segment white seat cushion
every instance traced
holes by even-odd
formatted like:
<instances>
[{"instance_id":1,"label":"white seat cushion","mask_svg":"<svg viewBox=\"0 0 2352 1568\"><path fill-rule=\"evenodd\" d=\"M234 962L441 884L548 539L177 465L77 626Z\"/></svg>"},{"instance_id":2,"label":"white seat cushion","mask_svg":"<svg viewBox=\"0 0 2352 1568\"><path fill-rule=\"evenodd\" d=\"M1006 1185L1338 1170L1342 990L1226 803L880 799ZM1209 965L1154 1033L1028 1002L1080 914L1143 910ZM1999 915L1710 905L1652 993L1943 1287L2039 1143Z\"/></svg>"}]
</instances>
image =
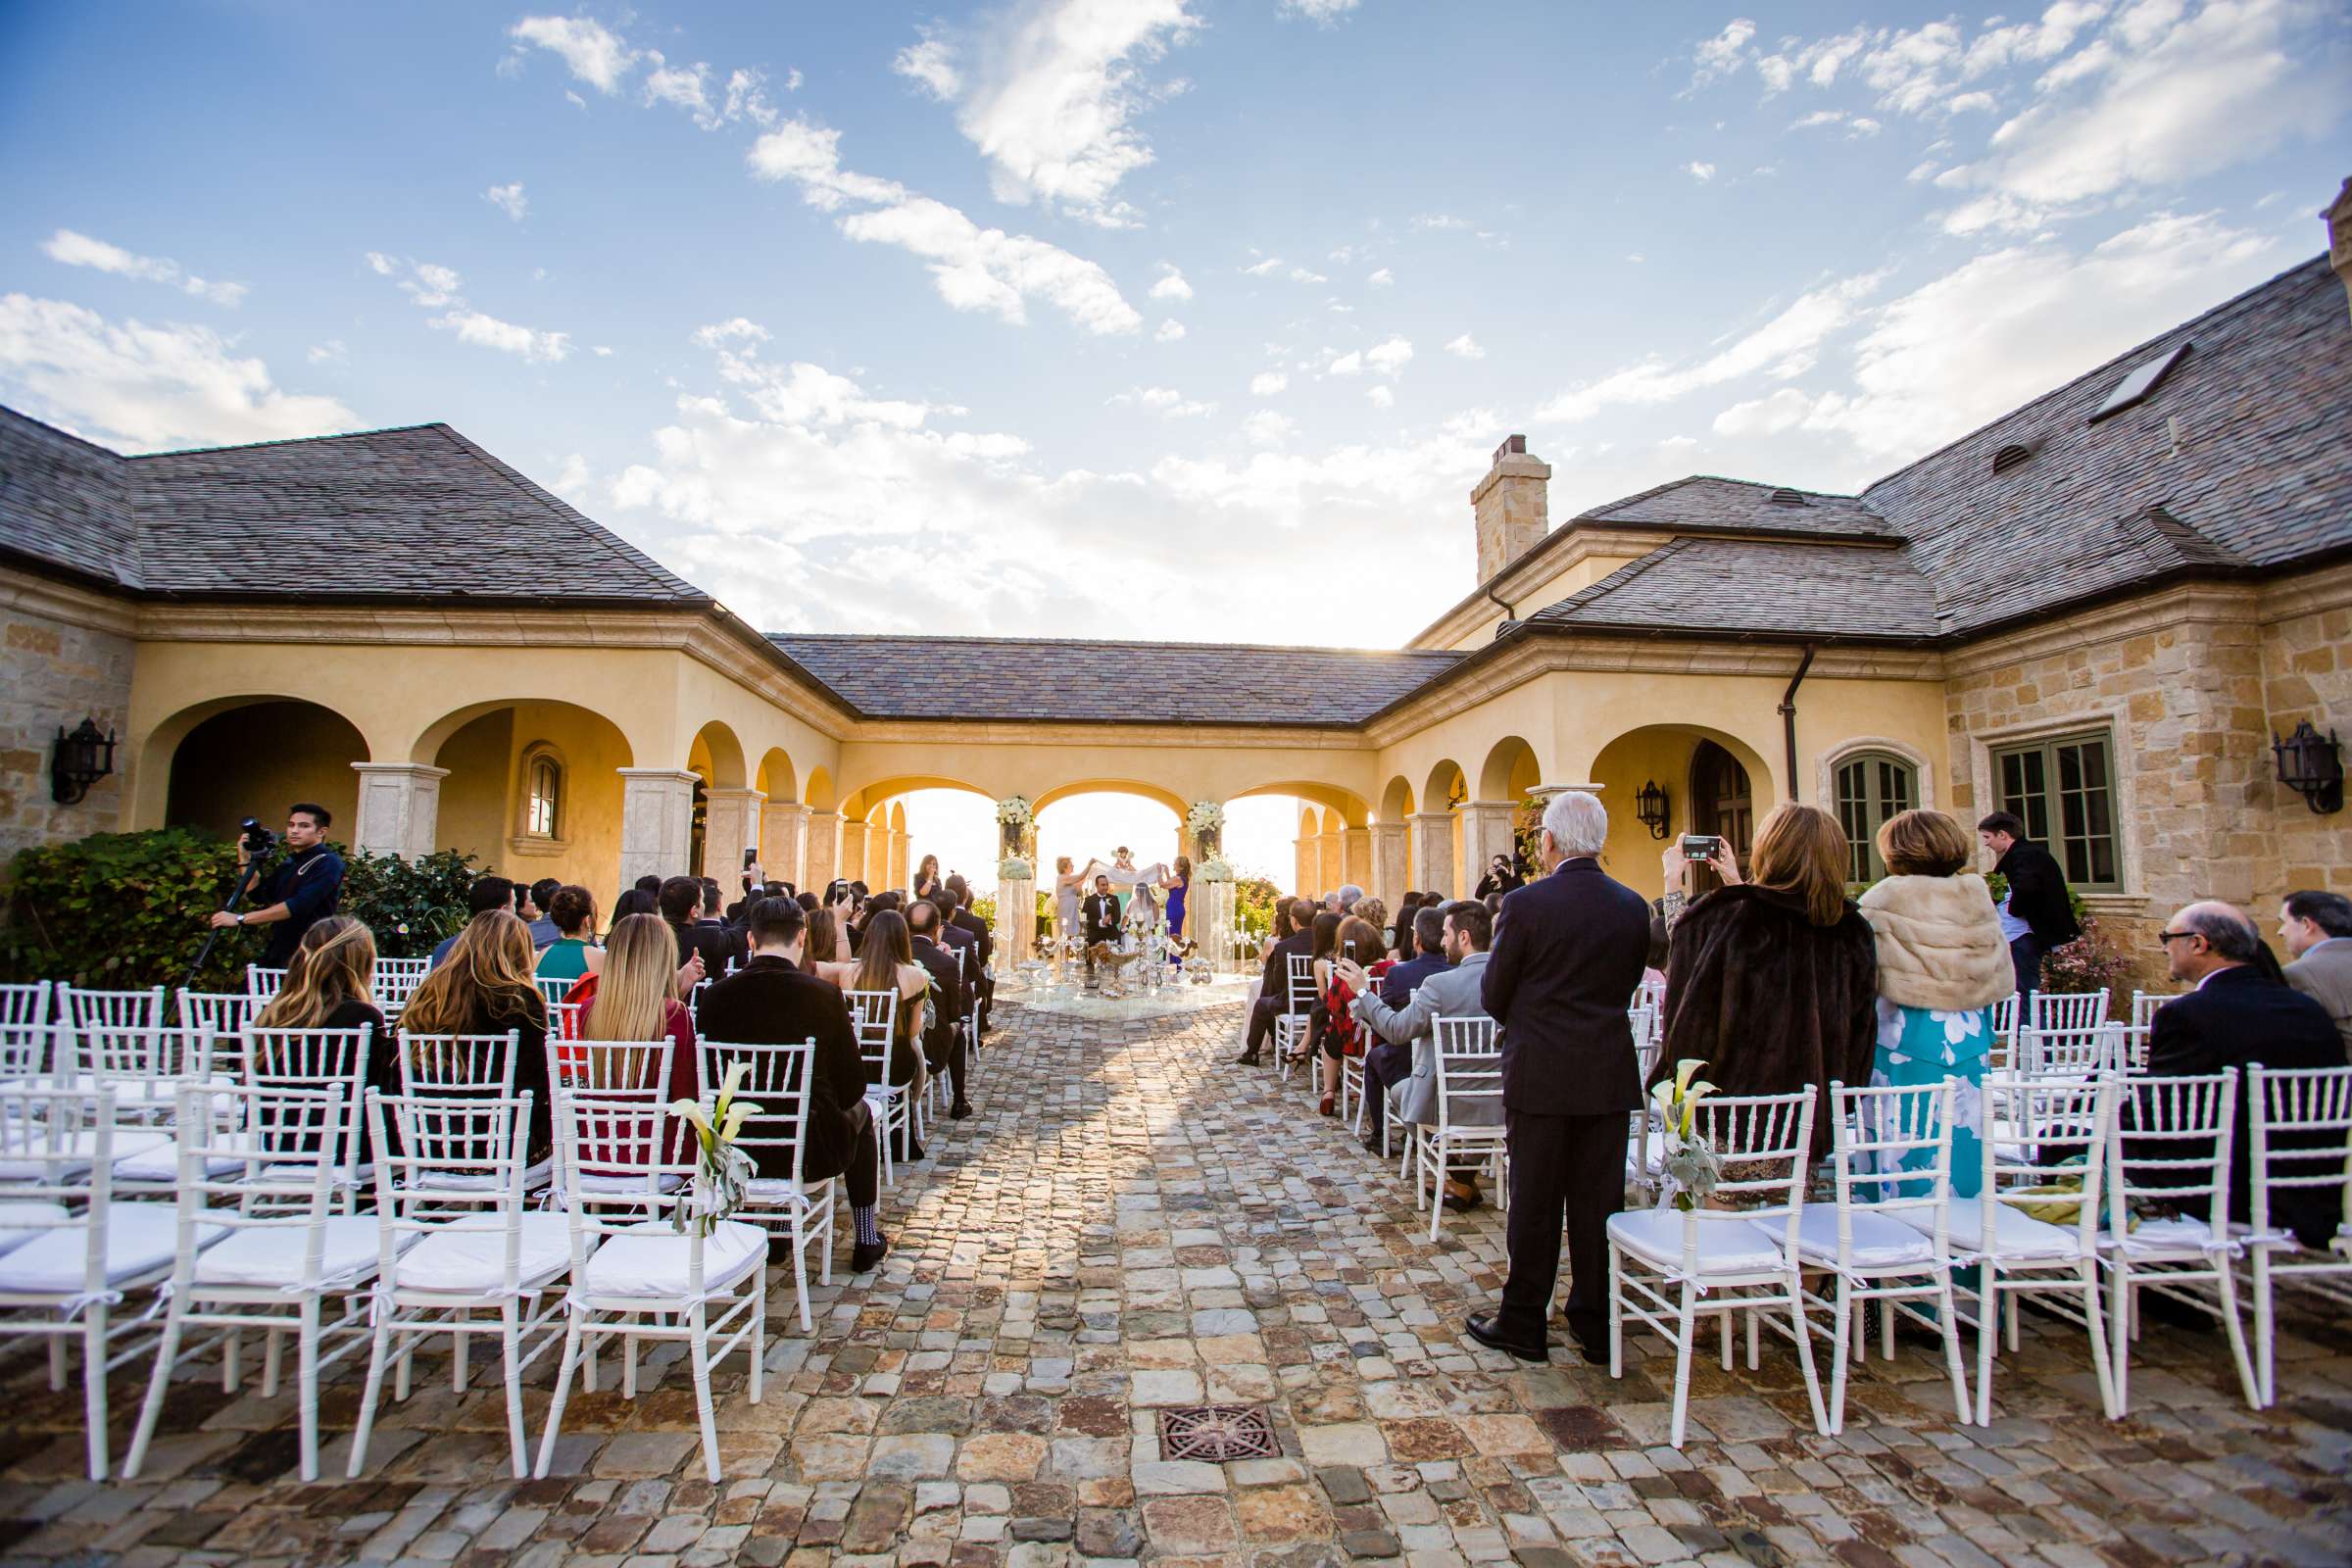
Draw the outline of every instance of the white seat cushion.
<instances>
[{"instance_id":1,"label":"white seat cushion","mask_svg":"<svg viewBox=\"0 0 2352 1568\"><path fill-rule=\"evenodd\" d=\"M114 1160L113 1173L115 1180L160 1184L175 1183L179 1177L179 1148L175 1136L166 1134L158 1144ZM206 1176L218 1178L243 1169L246 1161L217 1152L206 1159Z\"/></svg>"},{"instance_id":2,"label":"white seat cushion","mask_svg":"<svg viewBox=\"0 0 2352 1568\"><path fill-rule=\"evenodd\" d=\"M61 1142L58 1149L64 1157L61 1164L53 1167L45 1157L28 1153L0 1158L0 1181L48 1182L53 1171L68 1179L87 1172L92 1164L98 1129L87 1128ZM158 1149L169 1142L168 1135L157 1132L116 1129L111 1151L115 1162Z\"/></svg>"},{"instance_id":3,"label":"white seat cushion","mask_svg":"<svg viewBox=\"0 0 2352 1568\"><path fill-rule=\"evenodd\" d=\"M815 1201L830 1184L832 1179L805 1185L786 1178L755 1178L746 1184L746 1196L754 1201L765 1204L789 1203L804 1204Z\"/></svg>"},{"instance_id":4,"label":"white seat cushion","mask_svg":"<svg viewBox=\"0 0 2352 1568\"><path fill-rule=\"evenodd\" d=\"M125 1202L109 1204L106 1243L105 1277L109 1287L170 1268L174 1258L177 1240L177 1212L175 1204L153 1202ZM0 1292L71 1295L83 1289L88 1251L88 1233L81 1226L44 1232L0 1258ZM198 1231L198 1245L208 1247L221 1238L222 1227L207 1226Z\"/></svg>"},{"instance_id":5,"label":"white seat cushion","mask_svg":"<svg viewBox=\"0 0 2352 1568\"><path fill-rule=\"evenodd\" d=\"M586 1171L579 1175L579 1190L586 1196L624 1196L643 1195L648 1189L643 1172L624 1173ZM664 1194L675 1191L684 1181L684 1177L674 1172L666 1172L658 1176L654 1185L657 1191Z\"/></svg>"},{"instance_id":6,"label":"white seat cushion","mask_svg":"<svg viewBox=\"0 0 2352 1568\"><path fill-rule=\"evenodd\" d=\"M606 1237L583 1270L583 1292L593 1298L674 1298L688 1294L691 1238L672 1229L668 1219L646 1221ZM704 1287L707 1293L729 1287L764 1265L768 1238L761 1228L739 1221L721 1221L704 1243Z\"/></svg>"},{"instance_id":7,"label":"white seat cushion","mask_svg":"<svg viewBox=\"0 0 2352 1568\"><path fill-rule=\"evenodd\" d=\"M504 1230L451 1228L425 1234L401 1255L394 1272L394 1283L400 1290L480 1295L504 1288L507 1240ZM558 1213L532 1212L519 1215L518 1285L527 1287L542 1283L569 1266L569 1217Z\"/></svg>"},{"instance_id":8,"label":"white seat cushion","mask_svg":"<svg viewBox=\"0 0 2352 1568\"><path fill-rule=\"evenodd\" d=\"M1994 1249L1999 1257L2016 1260L2073 1257L2077 1252L2076 1232L2027 1215L2009 1202L1993 1203ZM1954 1252L1974 1252L1981 1249L1984 1231L1984 1200L1973 1197L1952 1199L1949 1202L1948 1237ZM1906 1222L1924 1228L1926 1214L1905 1215Z\"/></svg>"},{"instance_id":9,"label":"white seat cushion","mask_svg":"<svg viewBox=\"0 0 2352 1568\"><path fill-rule=\"evenodd\" d=\"M497 1173L481 1170L441 1170L430 1172L417 1181L416 1186L436 1190L466 1191L495 1191L501 1184ZM546 1188L552 1179L553 1161L542 1160L526 1166L521 1177L525 1193Z\"/></svg>"},{"instance_id":10,"label":"white seat cushion","mask_svg":"<svg viewBox=\"0 0 2352 1568\"><path fill-rule=\"evenodd\" d=\"M1937 1262L1930 1237L1891 1214L1863 1209L1850 1212L1851 1247L1846 1258L1852 1266L1865 1270L1923 1266ZM1797 1252L1807 1262L1833 1263L1838 1261L1838 1210L1833 1205L1810 1205L1799 1211ZM1786 1233L1774 1227L1761 1225L1756 1228L1776 1246ZM1923 1208L1897 1211L1932 1224L1931 1212Z\"/></svg>"},{"instance_id":11,"label":"white seat cushion","mask_svg":"<svg viewBox=\"0 0 2352 1568\"><path fill-rule=\"evenodd\" d=\"M1699 1210L1697 1229L1698 1261L1702 1273L1744 1273L1780 1270L1784 1265L1779 1250L1758 1225L1738 1211ZM1610 1241L1655 1267L1672 1270L1682 1262L1685 1213L1670 1207L1620 1211L1609 1218L1607 1230Z\"/></svg>"},{"instance_id":12,"label":"white seat cushion","mask_svg":"<svg viewBox=\"0 0 2352 1568\"><path fill-rule=\"evenodd\" d=\"M62 1224L69 1216L63 1204L48 1201L17 1200L0 1202L0 1256L35 1239L37 1228Z\"/></svg>"},{"instance_id":13,"label":"white seat cushion","mask_svg":"<svg viewBox=\"0 0 2352 1568\"><path fill-rule=\"evenodd\" d=\"M2203 1261L2207 1246L2214 1238L2210 1227L2204 1220L2186 1216L2166 1216L2143 1219L2123 1238L2122 1248L2130 1256L2180 1261ZM2118 1243L2112 1232L2102 1231L2096 1239L2101 1251L2112 1250Z\"/></svg>"},{"instance_id":14,"label":"white seat cushion","mask_svg":"<svg viewBox=\"0 0 2352 1568\"><path fill-rule=\"evenodd\" d=\"M194 1083L196 1079L174 1077L149 1078L121 1075L100 1076L84 1073L67 1080L57 1086L94 1097L102 1087L115 1088L119 1108L168 1106L175 1102L177 1090L184 1083ZM215 1073L208 1081L214 1087L229 1091L237 1087L235 1080Z\"/></svg>"},{"instance_id":15,"label":"white seat cushion","mask_svg":"<svg viewBox=\"0 0 2352 1568\"><path fill-rule=\"evenodd\" d=\"M301 1282L310 1227L303 1221L242 1228L201 1257L194 1275L197 1285L244 1287L284 1288ZM350 1284L373 1272L378 1256L378 1221L372 1215L337 1215L325 1219L319 1277L323 1285Z\"/></svg>"}]
</instances>

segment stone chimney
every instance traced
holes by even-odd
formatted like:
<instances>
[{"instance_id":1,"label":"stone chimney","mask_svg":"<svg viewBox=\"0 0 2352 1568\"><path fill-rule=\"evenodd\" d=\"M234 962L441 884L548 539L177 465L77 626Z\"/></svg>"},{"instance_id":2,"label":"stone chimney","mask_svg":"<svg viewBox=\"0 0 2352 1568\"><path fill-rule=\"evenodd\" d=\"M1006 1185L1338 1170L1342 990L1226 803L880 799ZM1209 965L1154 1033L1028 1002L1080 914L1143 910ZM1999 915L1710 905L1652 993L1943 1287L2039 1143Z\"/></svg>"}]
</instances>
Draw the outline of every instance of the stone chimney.
<instances>
[{"instance_id":1,"label":"stone chimney","mask_svg":"<svg viewBox=\"0 0 2352 1568\"><path fill-rule=\"evenodd\" d=\"M1544 539L1547 531L1547 483L1552 471L1550 466L1528 454L1525 435L1512 434L1495 450L1493 467L1471 492L1475 521L1478 584L1485 584ZM2346 242L2352 245L2352 214L2347 214Z\"/></svg>"},{"instance_id":2,"label":"stone chimney","mask_svg":"<svg viewBox=\"0 0 2352 1568\"><path fill-rule=\"evenodd\" d=\"M2331 267L2346 287L2348 297L2352 297L2352 177L2348 177L2330 207L2319 214L2328 223Z\"/></svg>"}]
</instances>

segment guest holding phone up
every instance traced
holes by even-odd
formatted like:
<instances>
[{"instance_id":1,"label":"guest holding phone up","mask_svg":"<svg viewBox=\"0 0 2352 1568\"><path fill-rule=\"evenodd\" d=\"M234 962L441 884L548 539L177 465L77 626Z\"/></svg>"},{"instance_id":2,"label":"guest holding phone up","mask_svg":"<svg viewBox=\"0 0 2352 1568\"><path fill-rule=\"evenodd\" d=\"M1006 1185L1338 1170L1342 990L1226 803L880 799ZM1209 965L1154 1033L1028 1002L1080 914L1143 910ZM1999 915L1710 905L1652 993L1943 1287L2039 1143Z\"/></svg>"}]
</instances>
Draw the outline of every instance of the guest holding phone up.
<instances>
[{"instance_id":1,"label":"guest holding phone up","mask_svg":"<svg viewBox=\"0 0 2352 1568\"><path fill-rule=\"evenodd\" d=\"M1324 1011L1325 1025L1321 1032L1321 1115L1334 1116L1344 1058L1363 1056L1367 1043L1365 1031L1349 1006L1359 994L1340 965L1366 966L1372 991L1389 966L1383 933L1369 922L1351 915L1339 921L1334 949L1314 964L1315 981Z\"/></svg>"}]
</instances>

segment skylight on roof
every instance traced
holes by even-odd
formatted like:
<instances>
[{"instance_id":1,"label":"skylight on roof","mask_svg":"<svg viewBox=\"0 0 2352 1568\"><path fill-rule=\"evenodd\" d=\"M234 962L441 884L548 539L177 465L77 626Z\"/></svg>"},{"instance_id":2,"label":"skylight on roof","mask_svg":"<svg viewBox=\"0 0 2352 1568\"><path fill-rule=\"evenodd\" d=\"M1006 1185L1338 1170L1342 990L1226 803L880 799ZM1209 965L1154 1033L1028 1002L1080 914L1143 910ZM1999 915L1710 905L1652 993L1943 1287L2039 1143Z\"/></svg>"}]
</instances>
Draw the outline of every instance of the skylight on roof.
<instances>
[{"instance_id":1,"label":"skylight on roof","mask_svg":"<svg viewBox=\"0 0 2352 1568\"><path fill-rule=\"evenodd\" d=\"M2132 370L2087 421L2093 423L2134 406L2148 397L2190 349L2191 344L2184 341Z\"/></svg>"}]
</instances>

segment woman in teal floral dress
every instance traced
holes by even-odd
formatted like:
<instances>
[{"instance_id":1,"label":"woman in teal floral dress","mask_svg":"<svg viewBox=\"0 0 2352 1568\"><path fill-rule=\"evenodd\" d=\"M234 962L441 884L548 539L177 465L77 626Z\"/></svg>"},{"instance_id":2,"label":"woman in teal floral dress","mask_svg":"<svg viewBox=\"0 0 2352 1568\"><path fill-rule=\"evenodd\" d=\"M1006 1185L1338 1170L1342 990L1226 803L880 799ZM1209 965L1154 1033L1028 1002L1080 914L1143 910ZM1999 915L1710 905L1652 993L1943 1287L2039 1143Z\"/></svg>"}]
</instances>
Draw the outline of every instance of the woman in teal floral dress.
<instances>
[{"instance_id":1,"label":"woman in teal floral dress","mask_svg":"<svg viewBox=\"0 0 2352 1568\"><path fill-rule=\"evenodd\" d=\"M1984 1080L1992 1031L1991 1007L2013 991L2014 971L1985 880L1969 868L1975 847L1962 825L1941 812L1912 809L1887 819L1875 840L1889 873L1858 902L1877 938L1879 971L1878 1041L1872 1079L1873 1086L1927 1086L1955 1078L1950 1189L1954 1199L1975 1198L1981 1189L1984 1152ZM1928 1165L1932 1152L1917 1150L1903 1159L1906 1168Z\"/></svg>"}]
</instances>

